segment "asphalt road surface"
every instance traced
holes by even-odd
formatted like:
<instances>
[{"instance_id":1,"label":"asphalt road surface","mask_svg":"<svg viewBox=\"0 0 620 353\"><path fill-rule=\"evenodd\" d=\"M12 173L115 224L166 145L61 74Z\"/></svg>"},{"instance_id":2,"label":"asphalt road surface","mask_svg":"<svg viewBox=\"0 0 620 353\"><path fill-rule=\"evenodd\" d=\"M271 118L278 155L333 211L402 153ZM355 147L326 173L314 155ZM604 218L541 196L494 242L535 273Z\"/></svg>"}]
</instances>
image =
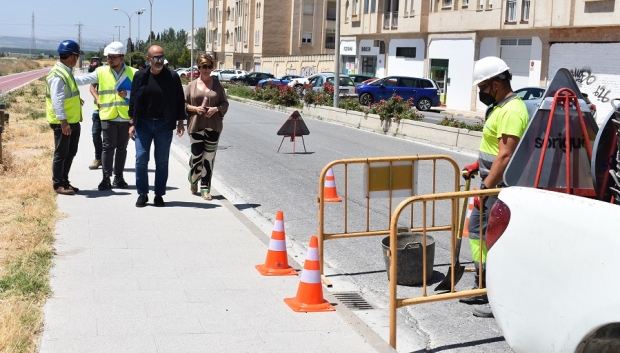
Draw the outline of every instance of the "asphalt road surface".
<instances>
[{"instance_id":1,"label":"asphalt road surface","mask_svg":"<svg viewBox=\"0 0 620 353\"><path fill-rule=\"evenodd\" d=\"M4 93L24 85L45 75L50 71L50 67L42 69L14 74L4 76L0 76L0 92Z\"/></svg>"},{"instance_id":2,"label":"asphalt road surface","mask_svg":"<svg viewBox=\"0 0 620 353\"><path fill-rule=\"evenodd\" d=\"M439 154L451 156L461 167L475 161L476 151L459 151L401 139L313 119L303 119L311 133L304 138L306 153L301 138L297 137L293 154L293 143L288 138L283 141L280 153L276 152L283 138L275 134L289 116L285 114L232 101L225 119L215 165L214 187L249 215L250 219L269 235L277 210L283 211L290 255L302 264L310 235L317 234L318 224L317 212L318 178L323 167L331 161L351 158ZM397 351L402 352L511 352L495 320L475 318L472 314L472 307L453 300L401 308L398 312ZM389 305L388 283L381 242L382 236L327 241L325 247L325 262L334 286L329 290L333 293L354 291L361 295L375 309L354 311L385 338L388 328L386 319ZM362 194L363 170L350 168L349 172L349 207L348 222L349 230L364 229L366 221L365 200ZM429 285L429 294L448 269L450 240L446 233L435 235L435 248L434 273ZM370 220L371 228L388 229L390 205L384 199L371 202ZM327 232L338 231L343 218L343 203L327 204L325 226ZM438 163L436 191L451 191L453 187L453 171L445 164ZM420 165L418 179L419 194L430 193L432 182L430 165ZM398 286L399 298L421 296L421 287ZM436 210L437 223L447 222L449 213L447 204L438 204ZM341 166L334 169L338 191L342 196L344 188L344 174ZM456 289L470 289L473 285L473 275L466 272ZM466 239L461 250L461 261L471 261L471 253ZM177 148L188 149L189 141L185 135L182 139L174 139Z\"/></svg>"}]
</instances>

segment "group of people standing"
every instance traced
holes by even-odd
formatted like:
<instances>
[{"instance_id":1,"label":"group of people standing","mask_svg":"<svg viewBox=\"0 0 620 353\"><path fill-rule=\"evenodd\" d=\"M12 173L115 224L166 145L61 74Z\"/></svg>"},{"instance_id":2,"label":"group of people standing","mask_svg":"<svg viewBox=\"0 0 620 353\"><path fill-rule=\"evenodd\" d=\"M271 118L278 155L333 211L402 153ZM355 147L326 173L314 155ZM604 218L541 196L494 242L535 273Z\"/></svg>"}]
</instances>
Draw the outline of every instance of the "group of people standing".
<instances>
[{"instance_id":1,"label":"group of people standing","mask_svg":"<svg viewBox=\"0 0 620 353\"><path fill-rule=\"evenodd\" d=\"M146 59L150 65L140 71L124 64L125 46L119 42L112 42L103 52L109 65L100 67L89 75L74 77L73 71L80 54L80 46L72 40L65 40L59 46L58 51L60 58L47 77L46 100L46 116L55 136L55 147L52 171L53 188L60 195L73 195L80 191L69 182L69 172L74 158L77 153L81 129L82 113L78 85L91 84L90 91L94 98L93 125L92 132L95 151L95 159L88 168L95 169L102 167L103 177L97 188L102 191L118 188L124 189L130 187L123 177L129 139L135 141L136 155L135 171L137 196L136 207L147 206L149 189L148 168L151 145L154 145L155 171L154 196L153 205L160 207L166 206L163 197L166 193L170 149L174 129L180 138L185 132L184 120L188 119L187 128L191 144L190 171L188 177L192 194L200 193L203 199L211 200L211 182L216 152L228 104L224 89L217 79L210 76L214 66L213 57L203 54L196 60L201 74L199 79L190 83L185 90L177 73L168 69L163 48L154 44L149 48Z\"/></svg>"}]
</instances>

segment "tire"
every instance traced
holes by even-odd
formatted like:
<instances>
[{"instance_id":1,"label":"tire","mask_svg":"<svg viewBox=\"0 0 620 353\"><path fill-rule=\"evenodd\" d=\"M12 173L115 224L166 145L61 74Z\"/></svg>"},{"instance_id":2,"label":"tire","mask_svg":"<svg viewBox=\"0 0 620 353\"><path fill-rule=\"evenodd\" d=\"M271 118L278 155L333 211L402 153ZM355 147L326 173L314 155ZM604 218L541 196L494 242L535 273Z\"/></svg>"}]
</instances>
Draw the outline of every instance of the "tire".
<instances>
[{"instance_id":1,"label":"tire","mask_svg":"<svg viewBox=\"0 0 620 353\"><path fill-rule=\"evenodd\" d=\"M431 109L432 105L432 101L428 98L422 98L417 102L416 106L418 110L423 111L427 111Z\"/></svg>"},{"instance_id":2,"label":"tire","mask_svg":"<svg viewBox=\"0 0 620 353\"><path fill-rule=\"evenodd\" d=\"M374 102L374 98L373 98L372 94L368 93L364 93L360 96L359 100L360 104L364 106L368 106Z\"/></svg>"}]
</instances>

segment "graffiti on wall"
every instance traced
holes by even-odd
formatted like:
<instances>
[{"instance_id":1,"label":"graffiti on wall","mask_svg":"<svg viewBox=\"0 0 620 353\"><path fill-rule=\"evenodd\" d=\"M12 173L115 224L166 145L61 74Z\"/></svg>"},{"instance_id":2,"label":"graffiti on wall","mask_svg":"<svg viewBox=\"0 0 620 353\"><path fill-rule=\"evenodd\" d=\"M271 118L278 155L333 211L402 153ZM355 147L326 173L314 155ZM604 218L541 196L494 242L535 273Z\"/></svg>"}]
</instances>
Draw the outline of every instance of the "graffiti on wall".
<instances>
[{"instance_id":1,"label":"graffiti on wall","mask_svg":"<svg viewBox=\"0 0 620 353\"><path fill-rule=\"evenodd\" d=\"M309 77L317 73L317 67L315 66L305 66L301 68L301 73L300 71L301 76Z\"/></svg>"},{"instance_id":2,"label":"graffiti on wall","mask_svg":"<svg viewBox=\"0 0 620 353\"><path fill-rule=\"evenodd\" d=\"M589 67L584 67L582 68L576 68L569 70L577 83L588 86L592 85L596 82L596 78ZM607 97L610 93L610 89L608 89L603 85L598 85L595 90L593 85L590 89L594 91L593 95L600 101L604 103L609 102L611 98Z\"/></svg>"}]
</instances>

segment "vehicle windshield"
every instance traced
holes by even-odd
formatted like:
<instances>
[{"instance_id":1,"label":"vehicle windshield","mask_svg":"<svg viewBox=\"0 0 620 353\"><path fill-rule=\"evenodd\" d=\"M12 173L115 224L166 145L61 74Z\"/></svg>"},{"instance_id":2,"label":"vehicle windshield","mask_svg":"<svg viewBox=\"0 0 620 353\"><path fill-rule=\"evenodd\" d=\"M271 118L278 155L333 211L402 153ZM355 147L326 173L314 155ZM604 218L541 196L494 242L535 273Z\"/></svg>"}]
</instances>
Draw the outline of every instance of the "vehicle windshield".
<instances>
[{"instance_id":1,"label":"vehicle windshield","mask_svg":"<svg viewBox=\"0 0 620 353\"><path fill-rule=\"evenodd\" d=\"M350 77L340 77L340 86L356 86ZM327 80L328 83L333 84L334 80L334 77L328 77Z\"/></svg>"}]
</instances>

